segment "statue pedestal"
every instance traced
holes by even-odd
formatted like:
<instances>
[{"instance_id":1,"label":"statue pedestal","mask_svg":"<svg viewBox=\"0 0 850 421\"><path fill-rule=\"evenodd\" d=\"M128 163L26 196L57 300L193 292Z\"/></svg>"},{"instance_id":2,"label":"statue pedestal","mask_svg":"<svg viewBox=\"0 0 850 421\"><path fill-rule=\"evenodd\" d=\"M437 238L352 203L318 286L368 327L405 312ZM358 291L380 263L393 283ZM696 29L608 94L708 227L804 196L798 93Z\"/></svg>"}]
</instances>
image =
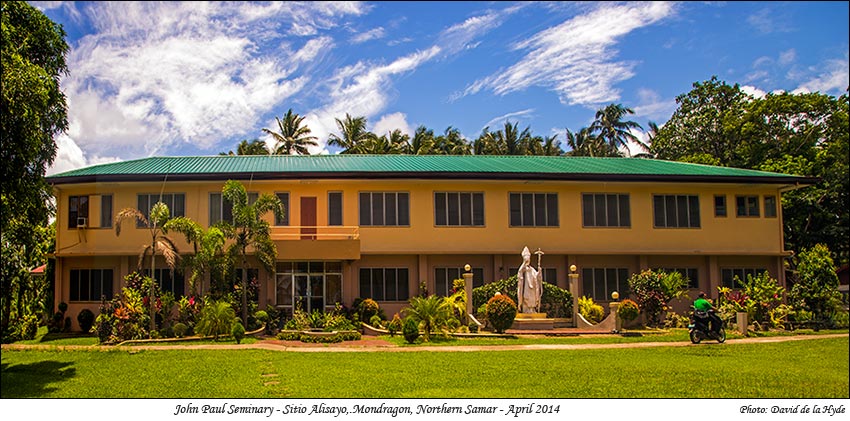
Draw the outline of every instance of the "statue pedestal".
<instances>
[{"instance_id":1,"label":"statue pedestal","mask_svg":"<svg viewBox=\"0 0 850 421\"><path fill-rule=\"evenodd\" d=\"M550 330L554 328L554 319L550 318L547 318L546 313L518 313L511 327L512 329L523 330Z\"/></svg>"}]
</instances>

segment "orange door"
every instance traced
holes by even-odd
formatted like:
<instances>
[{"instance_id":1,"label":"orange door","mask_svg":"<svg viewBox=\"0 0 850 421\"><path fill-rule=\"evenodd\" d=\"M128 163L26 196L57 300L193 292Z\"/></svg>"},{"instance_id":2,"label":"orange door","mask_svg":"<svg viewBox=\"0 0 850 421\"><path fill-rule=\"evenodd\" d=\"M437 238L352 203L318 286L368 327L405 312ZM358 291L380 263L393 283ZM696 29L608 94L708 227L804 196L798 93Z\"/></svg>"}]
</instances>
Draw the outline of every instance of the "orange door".
<instances>
[{"instance_id":1,"label":"orange door","mask_svg":"<svg viewBox=\"0 0 850 421\"><path fill-rule=\"evenodd\" d=\"M300 202L301 212L301 239L306 239L315 240L317 231L317 214L316 216L317 208L317 197L302 197Z\"/></svg>"}]
</instances>

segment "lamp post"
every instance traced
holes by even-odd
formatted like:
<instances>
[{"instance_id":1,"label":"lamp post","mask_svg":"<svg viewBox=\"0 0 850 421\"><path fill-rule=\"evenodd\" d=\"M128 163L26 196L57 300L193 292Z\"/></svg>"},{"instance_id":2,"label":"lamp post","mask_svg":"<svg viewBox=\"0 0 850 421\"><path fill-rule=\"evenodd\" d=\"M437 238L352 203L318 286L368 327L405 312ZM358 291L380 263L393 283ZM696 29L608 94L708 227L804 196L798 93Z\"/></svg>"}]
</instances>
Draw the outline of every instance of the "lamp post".
<instances>
[{"instance_id":1,"label":"lamp post","mask_svg":"<svg viewBox=\"0 0 850 421\"><path fill-rule=\"evenodd\" d=\"M609 307L611 312L615 319L615 324L614 333L619 333L622 329L622 321L619 316L618 311L620 303L617 301L619 297L619 293L617 291L613 291L611 295L613 302L609 303Z\"/></svg>"},{"instance_id":2,"label":"lamp post","mask_svg":"<svg viewBox=\"0 0 850 421\"><path fill-rule=\"evenodd\" d=\"M467 315L472 314L472 294L473 274L471 271L472 267L468 264L465 264L464 269L463 277L464 281L464 289L466 296L466 311Z\"/></svg>"},{"instance_id":3,"label":"lamp post","mask_svg":"<svg viewBox=\"0 0 850 421\"><path fill-rule=\"evenodd\" d=\"M578 298L578 280L579 276L577 272L577 268L574 264L569 267L570 274L569 272L568 277L568 288L572 296L572 317L573 323L577 324L578 304L577 302Z\"/></svg>"}]
</instances>

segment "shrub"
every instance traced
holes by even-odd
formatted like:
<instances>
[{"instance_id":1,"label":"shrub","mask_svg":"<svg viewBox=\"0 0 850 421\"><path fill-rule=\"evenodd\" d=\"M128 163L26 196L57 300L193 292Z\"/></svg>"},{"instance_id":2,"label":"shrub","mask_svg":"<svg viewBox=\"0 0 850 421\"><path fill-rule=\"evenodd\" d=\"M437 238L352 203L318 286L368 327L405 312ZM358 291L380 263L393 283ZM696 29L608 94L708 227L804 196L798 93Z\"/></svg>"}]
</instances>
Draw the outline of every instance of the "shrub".
<instances>
[{"instance_id":1,"label":"shrub","mask_svg":"<svg viewBox=\"0 0 850 421\"><path fill-rule=\"evenodd\" d=\"M441 330L445 328L449 318L451 318L451 309L446 302L443 297L432 295L426 298L415 296L410 299L410 306L405 308L404 312L422 325L424 333L424 340L429 342L431 332Z\"/></svg>"},{"instance_id":2,"label":"shrub","mask_svg":"<svg viewBox=\"0 0 850 421\"><path fill-rule=\"evenodd\" d=\"M578 312L588 321L595 324L600 322L604 317L604 308L600 305L595 303L591 297L583 296L578 299Z\"/></svg>"},{"instance_id":3,"label":"shrub","mask_svg":"<svg viewBox=\"0 0 850 421\"><path fill-rule=\"evenodd\" d=\"M38 317L33 314L29 314L23 316L18 323L19 332L19 336L21 340L30 340L34 339L37 333L38 329Z\"/></svg>"},{"instance_id":4,"label":"shrub","mask_svg":"<svg viewBox=\"0 0 850 421\"><path fill-rule=\"evenodd\" d=\"M182 323L178 322L173 326L173 330L176 337L180 338L184 337L189 327Z\"/></svg>"},{"instance_id":5,"label":"shrub","mask_svg":"<svg viewBox=\"0 0 850 421\"><path fill-rule=\"evenodd\" d=\"M360 302L357 308L359 313L360 319L361 321L370 320L374 316L379 314L380 308L377 302L370 298L366 298Z\"/></svg>"},{"instance_id":6,"label":"shrub","mask_svg":"<svg viewBox=\"0 0 850 421\"><path fill-rule=\"evenodd\" d=\"M88 309L83 309L77 316L77 320L81 329L85 333L89 333L95 320L95 317L92 311Z\"/></svg>"},{"instance_id":7,"label":"shrub","mask_svg":"<svg viewBox=\"0 0 850 421\"><path fill-rule=\"evenodd\" d=\"M458 330L461 326L461 322L456 318L452 317L447 322L447 328L452 332L454 332Z\"/></svg>"},{"instance_id":8,"label":"shrub","mask_svg":"<svg viewBox=\"0 0 850 421\"><path fill-rule=\"evenodd\" d=\"M412 344L417 340L420 334L419 331L419 324L415 318L411 317L406 317L404 321L403 328L403 334L404 338L407 343Z\"/></svg>"},{"instance_id":9,"label":"shrub","mask_svg":"<svg viewBox=\"0 0 850 421\"><path fill-rule=\"evenodd\" d=\"M402 330L403 325L398 313L394 314L392 321L388 322L387 329L392 337L398 332Z\"/></svg>"},{"instance_id":10,"label":"shrub","mask_svg":"<svg viewBox=\"0 0 850 421\"><path fill-rule=\"evenodd\" d=\"M499 294L492 297L487 303L487 319L497 333L504 333L512 324L517 314L517 307L515 301L506 295Z\"/></svg>"},{"instance_id":11,"label":"shrub","mask_svg":"<svg viewBox=\"0 0 850 421\"><path fill-rule=\"evenodd\" d=\"M201 334L205 336L213 336L215 341L221 335L227 335L230 331L233 319L235 318L235 312L229 302L223 300L221 301L213 301L205 305L201 312L199 321L196 330Z\"/></svg>"},{"instance_id":12,"label":"shrub","mask_svg":"<svg viewBox=\"0 0 850 421\"><path fill-rule=\"evenodd\" d=\"M258 320L263 323L267 323L269 320L269 316L267 312L263 310L260 310L255 313L254 312L254 317Z\"/></svg>"},{"instance_id":13,"label":"shrub","mask_svg":"<svg viewBox=\"0 0 850 421\"><path fill-rule=\"evenodd\" d=\"M59 311L64 314L67 310L68 309L68 305L65 301L59 303L58 308Z\"/></svg>"},{"instance_id":14,"label":"shrub","mask_svg":"<svg viewBox=\"0 0 850 421\"><path fill-rule=\"evenodd\" d=\"M628 281L629 288L636 301L639 306L647 316L647 323L652 326L658 326L660 313L666 310L669 301L682 295L687 292L687 280L678 272L667 273L663 272L655 272L651 270L646 270L639 273L633 274Z\"/></svg>"},{"instance_id":15,"label":"shrub","mask_svg":"<svg viewBox=\"0 0 850 421\"><path fill-rule=\"evenodd\" d=\"M828 247L822 244L818 244L810 249L803 249L798 257L796 281L790 291L789 298L795 307L812 313L813 321L821 323L834 324L834 318L842 312L841 296L837 289L839 284L838 278L834 268L834 264Z\"/></svg>"},{"instance_id":16,"label":"shrub","mask_svg":"<svg viewBox=\"0 0 850 421\"><path fill-rule=\"evenodd\" d=\"M547 282L543 282L543 293L541 297L540 311L546 313L548 318L568 318L572 316L573 307L573 298L570 292ZM509 278L489 283L473 289L472 296L473 304L473 308L479 309L483 305L498 292L509 297L516 302L517 280L516 275Z\"/></svg>"},{"instance_id":17,"label":"shrub","mask_svg":"<svg viewBox=\"0 0 850 421\"><path fill-rule=\"evenodd\" d=\"M245 335L245 329L240 321L234 319L231 329L231 334L238 344L240 344Z\"/></svg>"},{"instance_id":18,"label":"shrub","mask_svg":"<svg viewBox=\"0 0 850 421\"><path fill-rule=\"evenodd\" d=\"M468 328L469 332L474 333L478 333L479 329L479 325L472 321L470 321L468 325Z\"/></svg>"},{"instance_id":19,"label":"shrub","mask_svg":"<svg viewBox=\"0 0 850 421\"><path fill-rule=\"evenodd\" d=\"M783 287L779 286L777 281L769 276L768 272L763 272L757 276L749 276L745 285L744 294L749 297L746 303L746 310L751 320L765 326L773 326L774 314L782 301L785 290Z\"/></svg>"},{"instance_id":20,"label":"shrub","mask_svg":"<svg viewBox=\"0 0 850 421\"><path fill-rule=\"evenodd\" d=\"M624 299L620 304L618 312L619 315L624 321L629 322L637 318L639 314L639 308L637 304L633 301L629 299Z\"/></svg>"},{"instance_id":21,"label":"shrub","mask_svg":"<svg viewBox=\"0 0 850 421\"><path fill-rule=\"evenodd\" d=\"M369 324L377 328L381 328L382 322L381 317L376 314L370 317Z\"/></svg>"}]
</instances>

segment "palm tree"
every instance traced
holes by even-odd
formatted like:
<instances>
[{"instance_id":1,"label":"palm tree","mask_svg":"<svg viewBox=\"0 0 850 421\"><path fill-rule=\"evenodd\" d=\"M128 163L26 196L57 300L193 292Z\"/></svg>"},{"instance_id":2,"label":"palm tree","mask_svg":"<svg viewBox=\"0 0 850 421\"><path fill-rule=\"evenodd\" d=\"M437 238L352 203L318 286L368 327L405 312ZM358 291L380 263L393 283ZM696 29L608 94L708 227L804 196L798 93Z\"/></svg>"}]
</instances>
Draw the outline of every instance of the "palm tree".
<instances>
[{"instance_id":1,"label":"palm tree","mask_svg":"<svg viewBox=\"0 0 850 421\"><path fill-rule=\"evenodd\" d=\"M332 146L337 146L343 149L341 153L346 154L351 154L360 153L360 145L376 135L366 130L366 118L362 117L352 118L347 112L344 120L336 119L336 123L341 133L341 137L331 133L328 139L328 144Z\"/></svg>"},{"instance_id":2,"label":"palm tree","mask_svg":"<svg viewBox=\"0 0 850 421\"><path fill-rule=\"evenodd\" d=\"M231 156L238 155L268 155L269 152L264 141L257 139L251 141L243 140L238 144L236 154L231 150L226 153L224 152L220 152L219 155L227 155Z\"/></svg>"},{"instance_id":3,"label":"palm tree","mask_svg":"<svg viewBox=\"0 0 850 421\"><path fill-rule=\"evenodd\" d=\"M624 146L628 151L628 141L640 143L637 137L630 133L629 129L643 129L640 125L633 121L622 121L623 117L628 114L634 114L634 110L622 106L622 104L611 104L597 111L594 122L590 126L590 132L607 142L611 148L616 149Z\"/></svg>"},{"instance_id":4,"label":"palm tree","mask_svg":"<svg viewBox=\"0 0 850 421\"><path fill-rule=\"evenodd\" d=\"M427 128L423 125L421 125L415 130L409 153L417 155L426 155L433 154L434 136L433 130Z\"/></svg>"},{"instance_id":5,"label":"palm tree","mask_svg":"<svg viewBox=\"0 0 850 421\"><path fill-rule=\"evenodd\" d=\"M150 210L150 218L146 217L140 210L133 208L125 208L118 212L115 219L115 230L116 236L120 236L122 223L129 219L135 220L148 229L151 236L151 243L143 246L138 259L138 269L141 273L144 258L150 250L151 257L150 262L152 280L149 293L150 315L150 336L155 330L155 279L155 259L157 252L161 253L170 269L175 269L179 256L177 249L172 240L166 236L163 227L168 222L170 215L167 205L158 201Z\"/></svg>"},{"instance_id":6,"label":"palm tree","mask_svg":"<svg viewBox=\"0 0 850 421\"><path fill-rule=\"evenodd\" d=\"M228 180L223 187L222 196L232 204L232 222L221 221L218 226L224 233L226 237L235 240L230 247L229 254L239 254L241 261L242 316L243 326L247 326L247 260L248 248L253 248L255 256L269 274L274 272L277 250L271 238L270 224L262 218L267 212L272 212L278 217L282 217L284 210L283 205L277 196L269 194L262 194L253 204L249 204L248 197L245 187L240 182L233 180Z\"/></svg>"},{"instance_id":7,"label":"palm tree","mask_svg":"<svg viewBox=\"0 0 850 421\"><path fill-rule=\"evenodd\" d=\"M487 155L523 155L534 154L534 142L529 126L521 131L518 130L518 123L511 123L506 121L503 129L490 133L489 126L484 128L482 133L476 141L475 149Z\"/></svg>"},{"instance_id":8,"label":"palm tree","mask_svg":"<svg viewBox=\"0 0 850 421\"><path fill-rule=\"evenodd\" d=\"M613 148L601 138L596 136L592 135L589 128L585 127L574 133L567 129L566 130L567 145L572 149L564 155L571 156L610 157L622 157L621 153L615 148Z\"/></svg>"},{"instance_id":9,"label":"palm tree","mask_svg":"<svg viewBox=\"0 0 850 421\"><path fill-rule=\"evenodd\" d=\"M416 296L410 299L410 306L405 308L404 312L422 325L426 342L430 340L430 334L432 330L437 330L443 328L451 316L451 309L443 297L432 295L426 298Z\"/></svg>"},{"instance_id":10,"label":"palm tree","mask_svg":"<svg viewBox=\"0 0 850 421\"><path fill-rule=\"evenodd\" d=\"M358 149L360 153L367 154L404 154L411 148L408 142L409 136L397 129L385 135L372 137L360 144Z\"/></svg>"},{"instance_id":11,"label":"palm tree","mask_svg":"<svg viewBox=\"0 0 850 421\"><path fill-rule=\"evenodd\" d=\"M280 155L289 155L293 154L305 155L309 154L309 146L318 146L317 137L310 135L311 131L308 126L302 125L304 117L293 113L291 107L284 116L283 121L275 116L278 126L279 132L275 132L269 129L264 128L262 131L272 136L276 142L273 154Z\"/></svg>"},{"instance_id":12,"label":"palm tree","mask_svg":"<svg viewBox=\"0 0 850 421\"><path fill-rule=\"evenodd\" d=\"M218 228L214 226L210 227L205 231L198 223L187 217L176 217L167 221L163 227L165 232L174 231L183 234L188 242L192 244L194 249L194 254L184 259L187 267L191 269L190 290L192 295L203 294L203 288L197 289L199 280L202 286L206 273L216 266L217 260L223 258L225 239L224 233Z\"/></svg>"},{"instance_id":13,"label":"palm tree","mask_svg":"<svg viewBox=\"0 0 850 421\"><path fill-rule=\"evenodd\" d=\"M433 144L432 153L444 155L467 155L471 154L471 145L463 138L458 129L449 126L442 135L436 137Z\"/></svg>"},{"instance_id":14,"label":"palm tree","mask_svg":"<svg viewBox=\"0 0 850 421\"><path fill-rule=\"evenodd\" d=\"M561 142L557 138L557 134L551 136L543 137L541 142L542 148L539 154L546 156L561 156L564 152L561 147Z\"/></svg>"}]
</instances>

